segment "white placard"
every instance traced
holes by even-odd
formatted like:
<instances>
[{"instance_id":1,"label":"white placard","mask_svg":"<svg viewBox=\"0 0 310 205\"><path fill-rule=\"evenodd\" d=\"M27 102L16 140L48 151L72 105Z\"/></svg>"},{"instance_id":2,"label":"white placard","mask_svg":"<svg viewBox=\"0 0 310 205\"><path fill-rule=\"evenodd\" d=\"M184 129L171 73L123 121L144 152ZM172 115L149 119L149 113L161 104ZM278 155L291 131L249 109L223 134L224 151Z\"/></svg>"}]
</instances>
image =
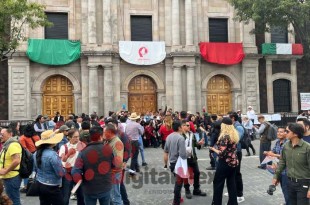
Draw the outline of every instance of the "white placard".
<instances>
[{"instance_id":1,"label":"white placard","mask_svg":"<svg viewBox=\"0 0 310 205\"><path fill-rule=\"evenodd\" d=\"M159 63L165 59L166 58L165 43L166 42L158 42L136 41L119 41L119 52L122 59L127 62L131 64L138 65L153 65Z\"/></svg>"},{"instance_id":2,"label":"white placard","mask_svg":"<svg viewBox=\"0 0 310 205\"><path fill-rule=\"evenodd\" d=\"M272 121L281 121L281 114L273 114L272 116L271 114Z\"/></svg>"},{"instance_id":3,"label":"white placard","mask_svg":"<svg viewBox=\"0 0 310 205\"><path fill-rule=\"evenodd\" d=\"M310 110L310 93L300 93L301 109L302 110Z\"/></svg>"}]
</instances>

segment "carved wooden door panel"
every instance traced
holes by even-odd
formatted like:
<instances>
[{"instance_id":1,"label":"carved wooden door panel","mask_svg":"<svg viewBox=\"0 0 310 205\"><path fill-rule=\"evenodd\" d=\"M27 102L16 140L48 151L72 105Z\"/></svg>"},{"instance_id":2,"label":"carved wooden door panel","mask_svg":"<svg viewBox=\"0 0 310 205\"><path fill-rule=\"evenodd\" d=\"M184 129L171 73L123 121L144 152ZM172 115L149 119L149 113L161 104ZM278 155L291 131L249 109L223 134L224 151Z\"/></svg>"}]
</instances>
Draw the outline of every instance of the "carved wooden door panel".
<instances>
[{"instance_id":1,"label":"carved wooden door panel","mask_svg":"<svg viewBox=\"0 0 310 205\"><path fill-rule=\"evenodd\" d=\"M152 79L146 76L138 76L134 78L130 82L129 86L128 105L128 107L130 112L136 112L139 114L145 113L149 111L153 111L152 112L156 111L156 100L157 102L156 93L156 85Z\"/></svg>"},{"instance_id":2,"label":"carved wooden door panel","mask_svg":"<svg viewBox=\"0 0 310 205\"><path fill-rule=\"evenodd\" d=\"M232 109L231 88L229 83L226 79L225 76L219 75L212 77L208 83L207 90L208 94L207 95L207 104L208 112L212 114L227 114Z\"/></svg>"},{"instance_id":3,"label":"carved wooden door panel","mask_svg":"<svg viewBox=\"0 0 310 205\"><path fill-rule=\"evenodd\" d=\"M43 115L47 115L51 117L55 115L56 112L60 112L60 114L66 118L69 114L74 112L74 98L72 93L73 87L72 83L66 77L57 75L58 76L53 76L46 80L46 82L43 88L43 104L42 109L43 107L42 113Z\"/></svg>"}]
</instances>

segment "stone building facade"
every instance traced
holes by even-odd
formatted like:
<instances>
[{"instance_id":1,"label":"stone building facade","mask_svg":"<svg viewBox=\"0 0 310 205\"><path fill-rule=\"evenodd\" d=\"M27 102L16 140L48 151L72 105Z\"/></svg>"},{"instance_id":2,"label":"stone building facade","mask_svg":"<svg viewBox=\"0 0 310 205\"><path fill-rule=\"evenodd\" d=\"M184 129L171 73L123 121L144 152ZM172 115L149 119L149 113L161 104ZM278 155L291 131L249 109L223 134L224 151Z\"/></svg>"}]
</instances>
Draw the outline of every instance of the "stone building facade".
<instances>
[{"instance_id":1,"label":"stone building facade","mask_svg":"<svg viewBox=\"0 0 310 205\"><path fill-rule=\"evenodd\" d=\"M9 120L33 119L39 114L55 115L56 110L66 114L73 112L78 114L96 112L100 115L107 115L109 111L114 111L122 109L145 112L167 107L175 110L200 111L205 107L208 112L219 113L240 109L244 114L248 106L252 106L256 112L260 112L260 104L259 61L263 56L257 52L256 37L249 32L256 26L253 22L246 24L234 21L235 11L225 0L116 0L34 0L47 6L45 12L62 13L68 13L68 39L81 41L82 54L79 60L64 66L55 66L39 64L29 60L25 53L27 49L27 42L23 43L13 59L9 60ZM119 41L132 41L131 16L151 16L152 22L152 41L165 41L166 58L162 62L147 66L129 64L122 59L119 54ZM228 43L242 42L245 57L241 63L235 65L227 66L208 63L199 55L199 42L209 42L209 22L210 18L227 19ZM273 81L282 78L290 80L292 93L292 111L297 111L298 104L296 68L296 59L301 57L287 56L283 57L275 56L266 57L267 112L273 112ZM290 60L290 73L278 73L272 74L272 60ZM29 38L45 38L44 28L33 30L25 28ZM145 85L146 91L141 92L134 88ZM270 42L270 38L267 33L265 42ZM289 41L293 42L294 38L289 33ZM58 86L60 90L55 89L54 95L51 90ZM63 91L62 95L56 99L57 95ZM66 102L72 105L65 107ZM66 98L71 95L73 100Z\"/></svg>"}]
</instances>

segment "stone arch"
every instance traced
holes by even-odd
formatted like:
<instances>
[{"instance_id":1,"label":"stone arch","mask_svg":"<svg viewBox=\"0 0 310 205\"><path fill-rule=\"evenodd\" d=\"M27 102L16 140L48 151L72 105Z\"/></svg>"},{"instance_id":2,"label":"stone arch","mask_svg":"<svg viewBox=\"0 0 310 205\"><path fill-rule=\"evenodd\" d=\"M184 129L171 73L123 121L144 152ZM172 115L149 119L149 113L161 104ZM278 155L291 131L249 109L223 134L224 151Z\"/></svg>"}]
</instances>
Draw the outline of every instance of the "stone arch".
<instances>
[{"instance_id":1,"label":"stone arch","mask_svg":"<svg viewBox=\"0 0 310 205\"><path fill-rule=\"evenodd\" d=\"M157 90L164 90L164 84L163 82L154 72L146 70L138 70L133 72L128 76L126 78L122 84L122 91L128 91L128 87L131 80L135 77L140 75L144 75L149 77L153 79L155 81L157 88Z\"/></svg>"},{"instance_id":2,"label":"stone arch","mask_svg":"<svg viewBox=\"0 0 310 205\"><path fill-rule=\"evenodd\" d=\"M218 71L211 72L211 73L206 76L206 77L202 82L202 90L206 90L209 80L213 77L217 75L224 75L226 77L230 84L232 90L240 90L241 88L240 80L238 79L230 72L222 70L218 70Z\"/></svg>"},{"instance_id":3,"label":"stone arch","mask_svg":"<svg viewBox=\"0 0 310 205\"><path fill-rule=\"evenodd\" d=\"M272 75L271 80L273 82L276 80L282 79L289 80L291 83L293 80L293 78L291 74L282 73L279 73Z\"/></svg>"},{"instance_id":4,"label":"stone arch","mask_svg":"<svg viewBox=\"0 0 310 205\"><path fill-rule=\"evenodd\" d=\"M37 77L34 82L32 86L32 92L41 92L46 80L50 77L56 75L61 75L66 77L70 80L73 85L73 93L77 93L81 92L81 86L79 80L74 76L70 73L61 69L57 68L58 69L54 68L56 69L51 69L47 72L45 72Z\"/></svg>"}]
</instances>

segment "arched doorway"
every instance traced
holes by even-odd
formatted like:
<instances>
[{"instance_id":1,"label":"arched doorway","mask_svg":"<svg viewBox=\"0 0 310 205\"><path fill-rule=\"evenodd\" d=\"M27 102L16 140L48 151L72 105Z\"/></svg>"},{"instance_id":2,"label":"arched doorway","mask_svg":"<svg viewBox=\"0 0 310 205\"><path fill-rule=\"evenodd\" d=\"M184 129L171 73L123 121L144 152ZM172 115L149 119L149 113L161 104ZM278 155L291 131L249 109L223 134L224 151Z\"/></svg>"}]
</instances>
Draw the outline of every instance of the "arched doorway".
<instances>
[{"instance_id":1,"label":"arched doorway","mask_svg":"<svg viewBox=\"0 0 310 205\"><path fill-rule=\"evenodd\" d=\"M152 78L142 75L140 75L135 77L130 81L128 89L129 90L128 99L128 108L130 112L136 112L140 114L143 114L149 111L155 112L157 109L156 104L157 106L156 85Z\"/></svg>"},{"instance_id":2,"label":"arched doorway","mask_svg":"<svg viewBox=\"0 0 310 205\"><path fill-rule=\"evenodd\" d=\"M72 92L73 88L72 82L67 78L63 76L59 75L55 75L50 77L45 81L45 83L43 87L43 96L42 101L43 99L42 105L43 103L42 109L43 107L42 114L50 116L54 116L56 112L60 112L60 114L66 118L69 114L74 112L73 107L74 109L74 97Z\"/></svg>"},{"instance_id":3,"label":"arched doorway","mask_svg":"<svg viewBox=\"0 0 310 205\"><path fill-rule=\"evenodd\" d=\"M207 85L207 104L208 112L212 114L226 114L230 111L232 110L231 88L230 84L227 79L224 75L214 75L209 81Z\"/></svg>"}]
</instances>

